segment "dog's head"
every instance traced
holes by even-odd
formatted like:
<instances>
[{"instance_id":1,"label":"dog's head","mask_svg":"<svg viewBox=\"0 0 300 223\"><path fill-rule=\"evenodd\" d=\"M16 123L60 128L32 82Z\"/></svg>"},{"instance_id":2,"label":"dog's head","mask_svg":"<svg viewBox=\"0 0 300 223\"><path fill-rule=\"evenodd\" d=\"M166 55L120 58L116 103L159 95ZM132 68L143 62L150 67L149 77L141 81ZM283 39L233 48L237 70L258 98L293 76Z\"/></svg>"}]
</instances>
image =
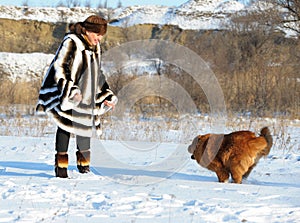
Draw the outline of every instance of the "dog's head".
<instances>
[{"instance_id":1,"label":"dog's head","mask_svg":"<svg viewBox=\"0 0 300 223\"><path fill-rule=\"evenodd\" d=\"M188 146L188 152L192 154L193 154L195 150L198 143L199 138L198 140L199 136L198 136L194 138L191 145Z\"/></svg>"},{"instance_id":2,"label":"dog's head","mask_svg":"<svg viewBox=\"0 0 300 223\"><path fill-rule=\"evenodd\" d=\"M195 159L194 154L195 151L200 149L201 150L197 152L201 152L199 153L202 154L205 148L205 146L209 138L210 134L205 134L207 135L200 135L194 138L191 145L189 145L188 150L188 152L192 154L191 159Z\"/></svg>"}]
</instances>

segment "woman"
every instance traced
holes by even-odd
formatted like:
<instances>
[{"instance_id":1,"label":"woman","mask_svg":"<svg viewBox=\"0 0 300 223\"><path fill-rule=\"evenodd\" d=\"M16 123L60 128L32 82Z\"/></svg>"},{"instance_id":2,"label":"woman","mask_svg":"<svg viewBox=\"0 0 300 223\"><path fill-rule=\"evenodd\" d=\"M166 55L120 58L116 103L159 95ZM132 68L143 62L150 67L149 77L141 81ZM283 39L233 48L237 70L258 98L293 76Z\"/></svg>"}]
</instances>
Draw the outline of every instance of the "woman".
<instances>
[{"instance_id":1,"label":"woman","mask_svg":"<svg viewBox=\"0 0 300 223\"><path fill-rule=\"evenodd\" d=\"M55 158L55 171L56 177L64 178L68 177L67 171L68 165L68 150L70 134L74 134L76 137L77 150L76 154L77 162L77 166L80 173L86 173L90 171L90 139L95 128L97 134L101 135L100 122L100 116L115 106L117 99L113 92L110 90L105 78L100 69L100 58L101 56L100 41L107 30L107 21L101 17L92 15L88 17L84 22L78 22L70 27L70 33L66 34L44 78L40 91L37 112L41 111L46 112L52 116L57 126L55 147L56 151Z\"/></svg>"}]
</instances>

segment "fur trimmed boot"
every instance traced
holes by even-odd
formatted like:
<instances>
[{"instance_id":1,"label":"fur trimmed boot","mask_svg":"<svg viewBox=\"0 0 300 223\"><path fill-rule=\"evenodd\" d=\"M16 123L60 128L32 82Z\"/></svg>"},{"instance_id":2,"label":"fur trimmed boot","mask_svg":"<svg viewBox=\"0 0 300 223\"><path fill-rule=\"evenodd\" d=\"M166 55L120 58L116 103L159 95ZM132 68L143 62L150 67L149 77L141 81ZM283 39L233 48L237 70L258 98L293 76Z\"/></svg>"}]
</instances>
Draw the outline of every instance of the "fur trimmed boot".
<instances>
[{"instance_id":1,"label":"fur trimmed boot","mask_svg":"<svg viewBox=\"0 0 300 223\"><path fill-rule=\"evenodd\" d=\"M86 173L90 172L90 151L88 150L84 150L86 151L78 151L76 152L77 162L77 167L80 173Z\"/></svg>"},{"instance_id":2,"label":"fur trimmed boot","mask_svg":"<svg viewBox=\"0 0 300 223\"><path fill-rule=\"evenodd\" d=\"M68 176L67 172L68 164L68 154L60 155L62 154L55 154L55 173L56 177L65 178L69 177Z\"/></svg>"}]
</instances>

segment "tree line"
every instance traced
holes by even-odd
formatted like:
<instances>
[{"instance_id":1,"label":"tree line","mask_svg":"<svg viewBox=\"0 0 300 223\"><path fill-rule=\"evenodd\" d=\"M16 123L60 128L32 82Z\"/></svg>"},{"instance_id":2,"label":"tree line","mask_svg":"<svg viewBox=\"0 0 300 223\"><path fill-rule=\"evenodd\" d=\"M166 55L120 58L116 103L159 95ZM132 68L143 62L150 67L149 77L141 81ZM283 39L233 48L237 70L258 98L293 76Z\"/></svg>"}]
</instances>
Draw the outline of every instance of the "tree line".
<instances>
[{"instance_id":1,"label":"tree line","mask_svg":"<svg viewBox=\"0 0 300 223\"><path fill-rule=\"evenodd\" d=\"M300 117L300 43L298 36L300 32L299 23L299 0L280 0L276 2L276 7L247 12L239 13L232 16L230 24L227 24L224 30L211 31L194 33L188 37L175 40L181 44L188 47L202 57L210 65L222 87L227 108L230 113L249 114L256 116L272 116L277 115ZM173 67L162 67L158 74L166 76L176 81L187 90L197 105L200 112L209 112L209 105L205 95L200 86L197 85L190 76L182 71L178 72ZM159 104L160 106L153 106L153 109L161 109L167 102L161 99L153 98L138 102L136 110L142 111L145 106L149 111L149 106L143 105L147 103ZM117 90L133 79L133 77L122 76L122 72L119 72L117 76L112 77L112 83ZM129 28L123 30L125 42L135 40ZM167 109L174 108L170 103ZM282 12L282 8L287 9Z\"/></svg>"}]
</instances>

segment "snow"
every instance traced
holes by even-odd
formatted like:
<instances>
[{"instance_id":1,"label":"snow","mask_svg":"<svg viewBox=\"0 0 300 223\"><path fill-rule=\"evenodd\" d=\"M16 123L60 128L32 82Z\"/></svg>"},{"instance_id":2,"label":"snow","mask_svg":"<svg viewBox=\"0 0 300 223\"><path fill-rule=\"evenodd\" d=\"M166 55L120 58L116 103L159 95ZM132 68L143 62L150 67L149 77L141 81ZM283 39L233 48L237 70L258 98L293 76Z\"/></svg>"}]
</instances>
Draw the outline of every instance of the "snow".
<instances>
[{"instance_id":1,"label":"snow","mask_svg":"<svg viewBox=\"0 0 300 223\"><path fill-rule=\"evenodd\" d=\"M216 8L215 12L219 11L222 12L232 13L243 10L246 8L245 5L242 4L236 1L228 1L226 2L225 2L221 4Z\"/></svg>"},{"instance_id":2,"label":"snow","mask_svg":"<svg viewBox=\"0 0 300 223\"><path fill-rule=\"evenodd\" d=\"M92 14L96 14L100 12L107 13L107 9L102 9L79 7L70 8L64 7L55 7L57 8L49 7L34 7L18 6L20 7L12 6L0 6L0 12L1 18L5 18L18 20L25 19L41 21L46 22L75 22L84 20L87 17Z\"/></svg>"},{"instance_id":3,"label":"snow","mask_svg":"<svg viewBox=\"0 0 300 223\"><path fill-rule=\"evenodd\" d=\"M0 52L0 62L1 70L6 74L8 74L9 79L14 82L17 80L30 81L35 80L35 79L39 80L46 70L50 64L54 57L55 56L51 54L37 53L14 53Z\"/></svg>"},{"instance_id":4,"label":"snow","mask_svg":"<svg viewBox=\"0 0 300 223\"><path fill-rule=\"evenodd\" d=\"M221 0L190 0L178 7L182 10L191 11L191 10L196 11L206 11L210 12L221 5L227 1ZM229 1L232 2L234 1ZM239 4L241 4L240 2Z\"/></svg>"},{"instance_id":5,"label":"snow","mask_svg":"<svg viewBox=\"0 0 300 223\"><path fill-rule=\"evenodd\" d=\"M207 114L190 117L190 124L186 124L186 119L182 120L183 129L179 129L174 125L169 125L168 131L159 131L160 137L155 139L159 124L155 119L143 120L144 125L140 126L137 121L127 123L130 128L126 129L126 123L121 123L113 117L115 112L111 112L111 118L107 117L103 125L103 136L99 138L92 137L92 150L91 174L81 174L77 172L75 150L75 139L71 138L69 149L69 179L54 178L54 139L55 127L50 119L45 116L26 116L15 117L2 115L1 123L0 144L0 222L111 222L155 222L159 223L172 222L234 222L298 222L300 215L300 120L292 120L277 118L234 117L227 119L225 133L237 130L248 129L258 133L261 126L269 126L273 136L274 143L269 155L260 161L249 177L240 184L229 183L225 184L219 183L215 174L199 166L195 161L191 160L187 148L195 135L211 132L212 120ZM185 138L181 141L175 141L179 138ZM194 126L199 126L195 133Z\"/></svg>"},{"instance_id":6,"label":"snow","mask_svg":"<svg viewBox=\"0 0 300 223\"><path fill-rule=\"evenodd\" d=\"M190 159L187 149L188 144L156 142L109 140L92 139L92 172L88 174L81 174L77 172L75 157L75 139L71 139L69 153L69 179L55 178L53 168L55 152L53 148L54 138L53 133L46 136L37 137L23 136L0 136L0 222L140 222L181 222L185 223L196 222L298 222L300 215L300 168L299 137L297 138L300 128L298 120L290 121L290 127L285 130L297 141L290 149L284 149L274 134L274 145L268 157L261 160L249 177L243 184L219 183L215 174L199 166L195 161ZM208 128L201 131L207 132Z\"/></svg>"}]
</instances>

